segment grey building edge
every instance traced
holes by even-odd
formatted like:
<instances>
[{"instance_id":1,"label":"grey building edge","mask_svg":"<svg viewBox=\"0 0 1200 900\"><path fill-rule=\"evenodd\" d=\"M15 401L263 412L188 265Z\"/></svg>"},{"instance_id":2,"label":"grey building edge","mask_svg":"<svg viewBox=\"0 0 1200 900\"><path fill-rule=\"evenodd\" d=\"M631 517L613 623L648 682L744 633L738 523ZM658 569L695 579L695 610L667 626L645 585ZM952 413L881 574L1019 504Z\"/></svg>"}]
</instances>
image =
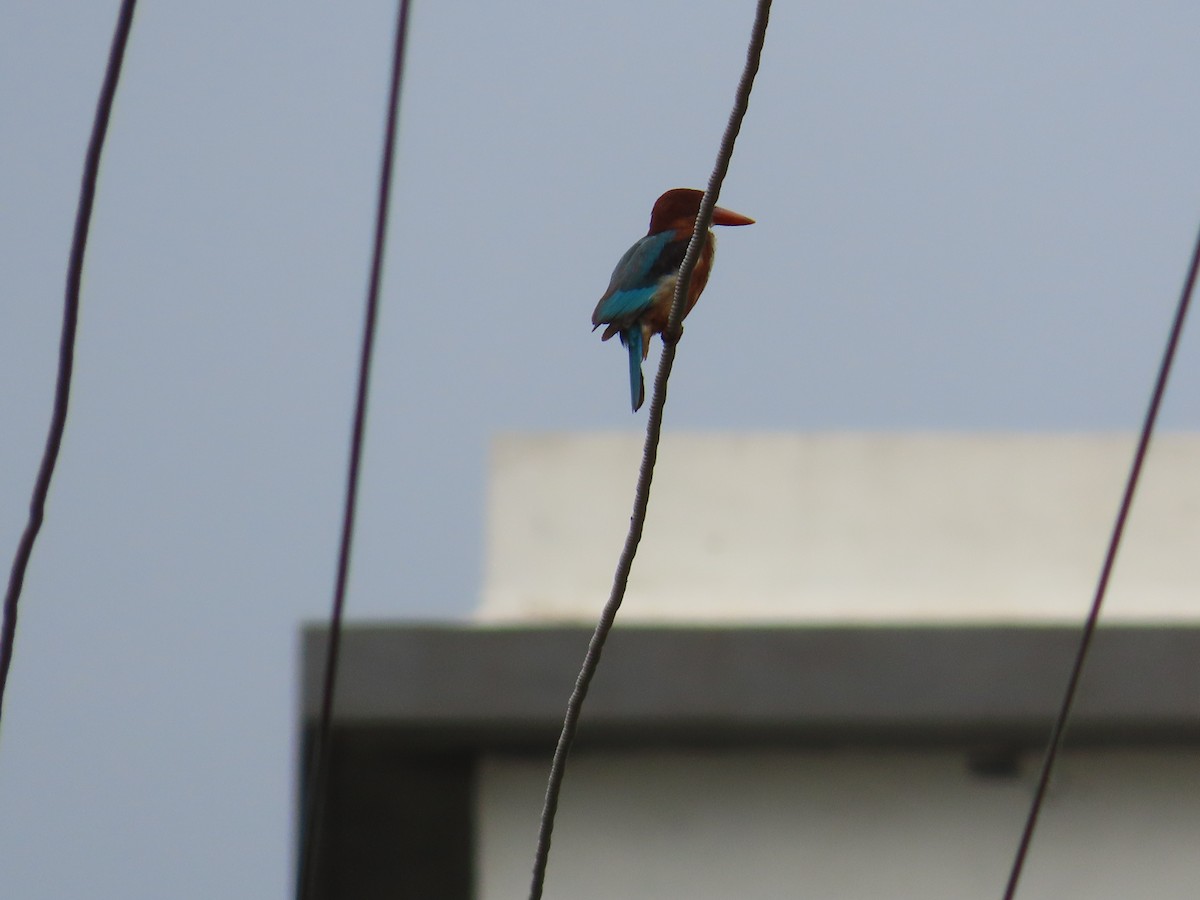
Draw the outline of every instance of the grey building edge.
<instances>
[{"instance_id":1,"label":"grey building edge","mask_svg":"<svg viewBox=\"0 0 1200 900\"><path fill-rule=\"evenodd\" d=\"M1078 629L1057 627L668 627L618 626L610 638L585 706L577 749L812 747L961 748L968 768L981 777L1013 777L1029 769L1045 744L1079 641ZM352 626L344 630L326 790L316 846L318 897L468 899L474 896L474 806L477 760L487 753L537 754L548 762L591 632L587 628L393 624ZM1200 746L1200 628L1196 627L1106 627L1096 635L1067 738L1068 748ZM299 809L305 809L305 773L320 696L327 630L312 625L303 632L302 751Z\"/></svg>"},{"instance_id":2,"label":"grey building edge","mask_svg":"<svg viewBox=\"0 0 1200 900\"><path fill-rule=\"evenodd\" d=\"M957 625L877 627L617 627L611 634L585 706L577 746L731 745L938 745L1038 747L1046 740L1079 643L1079 629L1063 627ZM336 729L383 729L417 749L540 751L552 747L592 631L587 628L404 624L351 626L344 631L334 719ZM1068 739L1071 746L1160 744L1200 745L1200 626L1106 626L1098 630L1081 684ZM316 626L304 630L302 717L309 726L319 708L326 630Z\"/></svg>"}]
</instances>

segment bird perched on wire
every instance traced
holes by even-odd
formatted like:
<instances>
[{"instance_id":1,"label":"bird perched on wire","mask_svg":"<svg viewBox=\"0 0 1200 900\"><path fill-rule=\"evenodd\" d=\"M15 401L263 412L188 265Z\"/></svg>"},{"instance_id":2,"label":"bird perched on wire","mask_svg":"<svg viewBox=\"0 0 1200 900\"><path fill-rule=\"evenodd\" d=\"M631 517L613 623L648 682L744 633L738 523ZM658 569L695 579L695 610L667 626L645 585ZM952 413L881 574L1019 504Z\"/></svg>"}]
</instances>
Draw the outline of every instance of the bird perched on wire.
<instances>
[{"instance_id":1,"label":"bird perched on wire","mask_svg":"<svg viewBox=\"0 0 1200 900\"><path fill-rule=\"evenodd\" d=\"M628 350L632 408L635 413L643 404L645 395L642 364L648 353L650 336L666 329L680 269L693 231L704 192L692 189L672 189L661 195L653 206L647 234L626 251L614 269L608 288L596 307L592 317L594 329L606 324L602 341L617 335ZM698 300L708 280L715 249L715 237L710 229L703 245L689 284L682 317L686 317ZM753 224L753 219L716 206L713 211L712 224L734 226Z\"/></svg>"}]
</instances>

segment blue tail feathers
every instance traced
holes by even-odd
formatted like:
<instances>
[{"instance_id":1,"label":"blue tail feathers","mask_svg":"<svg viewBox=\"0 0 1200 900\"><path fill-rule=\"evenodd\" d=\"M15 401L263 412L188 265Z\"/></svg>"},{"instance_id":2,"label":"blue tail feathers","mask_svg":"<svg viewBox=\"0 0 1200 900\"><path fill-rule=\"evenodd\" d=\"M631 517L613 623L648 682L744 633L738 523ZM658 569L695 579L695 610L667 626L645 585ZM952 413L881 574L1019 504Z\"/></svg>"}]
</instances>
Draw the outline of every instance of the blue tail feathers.
<instances>
[{"instance_id":1,"label":"blue tail feathers","mask_svg":"<svg viewBox=\"0 0 1200 900\"><path fill-rule=\"evenodd\" d=\"M643 333L640 324L636 324L622 333L623 342L627 345L629 356L629 367L632 409L636 413L643 404L645 395L644 382L642 372L643 348Z\"/></svg>"}]
</instances>

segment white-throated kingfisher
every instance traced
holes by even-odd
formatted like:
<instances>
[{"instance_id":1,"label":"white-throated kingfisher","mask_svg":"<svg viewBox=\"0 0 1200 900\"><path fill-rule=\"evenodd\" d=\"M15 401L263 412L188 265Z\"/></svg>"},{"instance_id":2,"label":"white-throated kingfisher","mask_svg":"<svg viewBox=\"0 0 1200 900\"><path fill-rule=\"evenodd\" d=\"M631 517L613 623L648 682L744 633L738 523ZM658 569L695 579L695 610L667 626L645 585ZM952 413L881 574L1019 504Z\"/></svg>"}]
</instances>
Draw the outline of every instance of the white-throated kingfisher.
<instances>
[{"instance_id":1,"label":"white-throated kingfisher","mask_svg":"<svg viewBox=\"0 0 1200 900\"><path fill-rule=\"evenodd\" d=\"M626 251L614 269L608 288L596 307L592 317L594 329L606 324L602 339L606 341L615 334L628 349L632 408L635 413L643 404L645 395L642 364L648 353L650 336L666 329L680 269L693 233L704 192L692 189L672 189L662 194L654 204L647 234ZM715 250L715 237L710 229L691 278L682 314L684 319L695 305L707 282ZM716 206L713 211L712 224L734 226L753 224L753 219Z\"/></svg>"}]
</instances>

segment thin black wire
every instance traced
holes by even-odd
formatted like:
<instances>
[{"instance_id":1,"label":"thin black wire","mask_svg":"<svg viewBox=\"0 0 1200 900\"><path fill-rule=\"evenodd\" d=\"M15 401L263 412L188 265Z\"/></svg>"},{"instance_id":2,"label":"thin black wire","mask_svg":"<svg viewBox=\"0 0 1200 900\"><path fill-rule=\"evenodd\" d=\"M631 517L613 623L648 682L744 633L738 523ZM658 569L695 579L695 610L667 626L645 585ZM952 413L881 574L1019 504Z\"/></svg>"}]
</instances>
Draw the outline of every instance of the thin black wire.
<instances>
[{"instance_id":1,"label":"thin black wire","mask_svg":"<svg viewBox=\"0 0 1200 900\"><path fill-rule=\"evenodd\" d=\"M29 560L44 518L45 505L61 445L68 411L80 298L82 272L102 153L137 0L124 0L119 10L85 160L68 266L56 388L50 426L31 500L29 516L12 564L4 605L3 622L0 626L0 711L14 651L19 601Z\"/></svg>"},{"instance_id":2,"label":"thin black wire","mask_svg":"<svg viewBox=\"0 0 1200 900\"><path fill-rule=\"evenodd\" d=\"M397 14L384 145L379 178L372 258L360 357L357 388L335 588L330 619L319 719L306 771L307 801L301 825L300 857L296 891L300 900L313 896L316 888L316 855L328 780L328 758L342 625L354 527L359 476L367 413L370 376L386 239L399 103L406 46L409 0L400 0Z\"/></svg>"},{"instance_id":3,"label":"thin black wire","mask_svg":"<svg viewBox=\"0 0 1200 900\"><path fill-rule=\"evenodd\" d=\"M1200 233L1198 233L1191 259L1142 429L1117 516L1113 528L1093 600L1083 630L1066 689L1042 765L1034 797L1028 814L1003 897L1007 900L1014 898L1049 784L1053 768L1061 748L1083 667L1095 633L1111 573L1114 567L1119 547L1166 388L1200 268Z\"/></svg>"},{"instance_id":4,"label":"thin black wire","mask_svg":"<svg viewBox=\"0 0 1200 900\"><path fill-rule=\"evenodd\" d=\"M659 442L668 381L681 331L679 325L683 303L712 215L748 105L749 97L759 66L771 5L770 0L759 0L744 69L728 124L721 143L716 163L698 214L693 236L680 269L668 325L669 340L664 332L664 350L656 377L629 530L617 566L611 591L592 636L568 703L563 725L553 758L541 818L529 898L538 900L542 897L554 823L568 756L575 737L582 708L606 641L624 597L633 561L642 536Z\"/></svg>"}]
</instances>

